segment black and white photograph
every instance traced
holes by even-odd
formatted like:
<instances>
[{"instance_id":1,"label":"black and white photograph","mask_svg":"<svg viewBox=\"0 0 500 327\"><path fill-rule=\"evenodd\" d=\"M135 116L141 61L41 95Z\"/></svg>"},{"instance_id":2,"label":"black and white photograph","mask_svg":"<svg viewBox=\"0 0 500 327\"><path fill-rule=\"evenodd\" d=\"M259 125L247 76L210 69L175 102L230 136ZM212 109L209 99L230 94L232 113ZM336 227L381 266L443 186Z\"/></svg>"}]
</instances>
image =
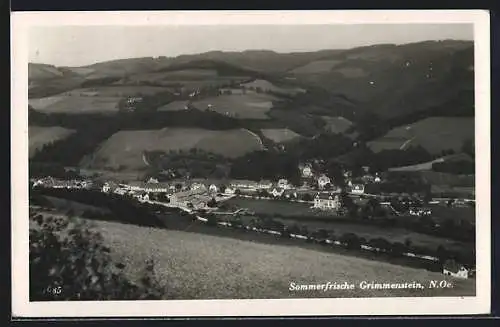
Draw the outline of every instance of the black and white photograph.
<instances>
[{"instance_id":1,"label":"black and white photograph","mask_svg":"<svg viewBox=\"0 0 500 327\"><path fill-rule=\"evenodd\" d=\"M490 253L489 18L486 11L200 12L47 12L13 14L12 170L13 310L20 316L199 316L439 314L488 313L490 296Z\"/></svg>"}]
</instances>

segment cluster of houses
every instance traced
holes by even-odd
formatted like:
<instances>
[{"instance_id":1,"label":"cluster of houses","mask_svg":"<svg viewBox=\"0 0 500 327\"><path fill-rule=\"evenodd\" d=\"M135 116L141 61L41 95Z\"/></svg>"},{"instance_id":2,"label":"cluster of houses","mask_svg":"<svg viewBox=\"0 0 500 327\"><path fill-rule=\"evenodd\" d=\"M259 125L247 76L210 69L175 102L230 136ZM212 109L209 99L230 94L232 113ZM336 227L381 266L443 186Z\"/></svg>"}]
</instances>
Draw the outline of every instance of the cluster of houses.
<instances>
[{"instance_id":1,"label":"cluster of houses","mask_svg":"<svg viewBox=\"0 0 500 327\"><path fill-rule=\"evenodd\" d=\"M66 189L87 189L93 186L93 182L90 180L77 180L79 179L65 180L57 179L49 176L49 177L42 178L30 179L31 186L35 188L38 187Z\"/></svg>"},{"instance_id":2,"label":"cluster of houses","mask_svg":"<svg viewBox=\"0 0 500 327\"><path fill-rule=\"evenodd\" d=\"M347 188L350 193L361 195L365 193L365 184L372 183L378 183L382 182L381 176L377 172L375 175L369 174L369 167L363 167L366 173L361 177L357 179L352 179L352 171L344 171L343 173ZM300 164L299 167L302 179L309 185L316 185L319 190L323 190L327 189L331 190L335 190L336 188L333 181L325 174L321 173L318 173L314 171L311 164L308 163L304 164Z\"/></svg>"}]
</instances>

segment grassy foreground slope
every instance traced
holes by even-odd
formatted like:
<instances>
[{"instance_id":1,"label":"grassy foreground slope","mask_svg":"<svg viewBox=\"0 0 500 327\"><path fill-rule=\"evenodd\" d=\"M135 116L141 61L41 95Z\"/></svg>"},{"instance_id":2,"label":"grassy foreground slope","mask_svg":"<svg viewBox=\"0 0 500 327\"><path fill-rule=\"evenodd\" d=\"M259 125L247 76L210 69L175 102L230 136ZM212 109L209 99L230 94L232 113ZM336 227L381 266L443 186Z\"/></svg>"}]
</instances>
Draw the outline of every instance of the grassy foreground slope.
<instances>
[{"instance_id":1,"label":"grassy foreground slope","mask_svg":"<svg viewBox=\"0 0 500 327\"><path fill-rule=\"evenodd\" d=\"M420 282L426 286L430 280L444 280L443 275L422 270L404 267L342 255L322 252L291 246L263 244L215 236L193 233L140 227L116 223L96 221L93 228L102 234L105 245L110 247L112 255L124 262L127 267L125 273L133 279L140 272L132 267L140 267L146 258L152 257L155 261L155 274L166 289L167 297L171 299L211 299L256 298L324 297L420 296L474 296L474 280L453 281L455 286L449 289L399 290L376 290L331 291L323 292L315 291L289 292L289 282L301 283L350 282L356 283L363 280L381 282Z\"/></svg>"}]
</instances>

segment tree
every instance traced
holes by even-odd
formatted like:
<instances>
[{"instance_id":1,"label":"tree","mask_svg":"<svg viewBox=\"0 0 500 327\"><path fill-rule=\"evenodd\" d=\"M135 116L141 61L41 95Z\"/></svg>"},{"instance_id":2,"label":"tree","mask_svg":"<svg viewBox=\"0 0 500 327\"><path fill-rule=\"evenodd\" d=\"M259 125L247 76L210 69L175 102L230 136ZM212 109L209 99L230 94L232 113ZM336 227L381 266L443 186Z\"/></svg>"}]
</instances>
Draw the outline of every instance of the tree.
<instances>
[{"instance_id":1,"label":"tree","mask_svg":"<svg viewBox=\"0 0 500 327\"><path fill-rule=\"evenodd\" d=\"M439 258L440 262L444 262L450 257L450 253L447 250L443 245L439 245L437 248L436 253L437 257Z\"/></svg>"},{"instance_id":2,"label":"tree","mask_svg":"<svg viewBox=\"0 0 500 327\"><path fill-rule=\"evenodd\" d=\"M359 249L361 244L360 243L359 237L356 234L352 233L344 233L340 239L340 242L344 243L348 249Z\"/></svg>"},{"instance_id":3,"label":"tree","mask_svg":"<svg viewBox=\"0 0 500 327\"><path fill-rule=\"evenodd\" d=\"M383 252L387 252L391 251L392 247L391 243L386 240L387 239L381 238L377 238L370 240L369 244L373 247L378 249L378 250Z\"/></svg>"},{"instance_id":4,"label":"tree","mask_svg":"<svg viewBox=\"0 0 500 327\"><path fill-rule=\"evenodd\" d=\"M207 206L211 208L213 208L217 207L217 203L218 204L214 197L212 197L212 198L209 202L208 200Z\"/></svg>"},{"instance_id":5,"label":"tree","mask_svg":"<svg viewBox=\"0 0 500 327\"><path fill-rule=\"evenodd\" d=\"M412 244L412 243L411 239L407 238L406 238L404 242L405 247L409 250L411 248Z\"/></svg>"},{"instance_id":6,"label":"tree","mask_svg":"<svg viewBox=\"0 0 500 327\"><path fill-rule=\"evenodd\" d=\"M59 217L32 215L30 219L29 251L30 295L30 301L65 300L137 300L160 299L165 296L165 292L158 282L154 273L154 262L148 259L138 283L132 282L124 273L125 264L112 260L109 248L103 245L103 240L101 234L92 231L86 223Z\"/></svg>"},{"instance_id":7,"label":"tree","mask_svg":"<svg viewBox=\"0 0 500 327\"><path fill-rule=\"evenodd\" d=\"M209 214L206 216L207 220L207 225L210 226L217 226L218 222L218 220L215 214Z\"/></svg>"},{"instance_id":8,"label":"tree","mask_svg":"<svg viewBox=\"0 0 500 327\"><path fill-rule=\"evenodd\" d=\"M473 139L468 139L464 140L461 148L462 152L463 152L469 155L474 158L475 156L475 147Z\"/></svg>"},{"instance_id":9,"label":"tree","mask_svg":"<svg viewBox=\"0 0 500 327\"><path fill-rule=\"evenodd\" d=\"M392 244L392 246L391 253L395 256L400 256L404 253L405 253L407 249L405 245L403 243L399 242L396 242Z\"/></svg>"},{"instance_id":10,"label":"tree","mask_svg":"<svg viewBox=\"0 0 500 327\"><path fill-rule=\"evenodd\" d=\"M306 193L302 196L302 200L305 201L306 201L310 202L314 200L312 195L308 193Z\"/></svg>"}]
</instances>

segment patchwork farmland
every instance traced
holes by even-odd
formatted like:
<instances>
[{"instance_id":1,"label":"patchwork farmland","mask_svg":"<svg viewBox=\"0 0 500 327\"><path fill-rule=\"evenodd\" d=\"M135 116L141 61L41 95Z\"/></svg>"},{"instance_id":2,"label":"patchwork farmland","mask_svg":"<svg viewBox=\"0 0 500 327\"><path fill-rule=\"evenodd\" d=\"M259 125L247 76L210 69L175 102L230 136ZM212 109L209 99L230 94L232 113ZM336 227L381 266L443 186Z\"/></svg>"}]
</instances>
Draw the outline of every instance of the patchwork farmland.
<instances>
[{"instance_id":1,"label":"patchwork farmland","mask_svg":"<svg viewBox=\"0 0 500 327\"><path fill-rule=\"evenodd\" d=\"M38 150L45 145L65 138L74 133L74 130L68 129L62 127L56 126L47 127L35 126L30 126L28 131L29 135L29 156L31 157Z\"/></svg>"},{"instance_id":2,"label":"patchwork farmland","mask_svg":"<svg viewBox=\"0 0 500 327\"><path fill-rule=\"evenodd\" d=\"M439 153L443 150L447 150L452 149L456 151L460 151L463 141L474 138L474 118L440 117L431 117L419 121L411 125L398 127L391 130L384 136L368 143L368 146L375 152L379 152L383 150L398 149L404 149L414 145L420 145L431 153Z\"/></svg>"},{"instance_id":3,"label":"patchwork farmland","mask_svg":"<svg viewBox=\"0 0 500 327\"><path fill-rule=\"evenodd\" d=\"M162 151L167 152L171 150L187 150L195 148L229 157L238 157L250 152L262 149L262 144L259 137L247 130L241 129L222 131L216 131L193 128L167 128L159 130L147 130L121 131L113 135L101 144L96 152L82 162L83 168L108 169L138 170L146 168L148 164L143 155L144 151Z\"/></svg>"}]
</instances>

